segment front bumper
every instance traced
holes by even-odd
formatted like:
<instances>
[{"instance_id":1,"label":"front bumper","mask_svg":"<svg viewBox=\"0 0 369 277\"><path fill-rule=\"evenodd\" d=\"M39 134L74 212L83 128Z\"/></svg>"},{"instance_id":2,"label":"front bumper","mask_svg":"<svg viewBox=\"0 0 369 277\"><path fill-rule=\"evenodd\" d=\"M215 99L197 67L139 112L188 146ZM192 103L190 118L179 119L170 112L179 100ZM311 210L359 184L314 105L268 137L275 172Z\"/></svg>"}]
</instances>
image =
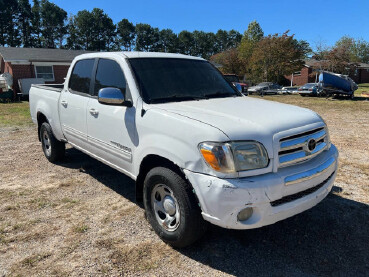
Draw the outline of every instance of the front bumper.
<instances>
[{"instance_id":1,"label":"front bumper","mask_svg":"<svg viewBox=\"0 0 369 277\"><path fill-rule=\"evenodd\" d=\"M225 228L236 229L250 229L265 226L287 218L302 212L316 205L326 197L332 188L337 173L338 161L338 152L336 147L332 144L331 148L318 156L306 162L296 165L279 169L278 172L243 178L227 179L221 179L216 177L184 170L186 176L191 183L199 200L201 206L203 218L208 221L214 224ZM253 213L251 217L244 221L238 221L237 216L240 211L248 207L253 207Z\"/></svg>"}]
</instances>

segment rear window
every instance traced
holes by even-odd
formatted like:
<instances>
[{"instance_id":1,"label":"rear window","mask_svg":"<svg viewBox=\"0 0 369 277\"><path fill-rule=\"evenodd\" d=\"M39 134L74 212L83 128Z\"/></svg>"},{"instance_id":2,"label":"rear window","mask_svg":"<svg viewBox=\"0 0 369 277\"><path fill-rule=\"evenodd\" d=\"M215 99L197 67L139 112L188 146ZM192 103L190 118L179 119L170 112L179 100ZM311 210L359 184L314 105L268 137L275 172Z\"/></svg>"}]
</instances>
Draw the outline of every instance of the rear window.
<instances>
[{"instance_id":1,"label":"rear window","mask_svg":"<svg viewBox=\"0 0 369 277\"><path fill-rule=\"evenodd\" d=\"M76 63L74 67L70 78L69 85L70 90L74 92L84 93L89 94L90 88L90 84L94 63L94 59L87 59L85 60L81 60L77 62Z\"/></svg>"}]
</instances>

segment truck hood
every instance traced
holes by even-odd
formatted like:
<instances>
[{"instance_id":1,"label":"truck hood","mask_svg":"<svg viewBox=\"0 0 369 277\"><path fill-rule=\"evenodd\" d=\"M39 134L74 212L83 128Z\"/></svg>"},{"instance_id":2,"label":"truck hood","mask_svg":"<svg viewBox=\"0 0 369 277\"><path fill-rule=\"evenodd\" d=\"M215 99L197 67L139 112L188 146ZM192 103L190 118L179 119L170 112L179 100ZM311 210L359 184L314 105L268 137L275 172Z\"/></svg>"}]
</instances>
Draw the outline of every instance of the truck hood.
<instances>
[{"instance_id":1,"label":"truck hood","mask_svg":"<svg viewBox=\"0 0 369 277\"><path fill-rule=\"evenodd\" d=\"M314 123L321 122L321 118L313 111L295 106L264 100L248 97L233 97L231 98L220 98L196 101L188 101L155 105L157 107L173 113L199 121L217 128L226 134L230 140L257 140L271 145L273 137L276 133L287 130L300 127Z\"/></svg>"}]
</instances>

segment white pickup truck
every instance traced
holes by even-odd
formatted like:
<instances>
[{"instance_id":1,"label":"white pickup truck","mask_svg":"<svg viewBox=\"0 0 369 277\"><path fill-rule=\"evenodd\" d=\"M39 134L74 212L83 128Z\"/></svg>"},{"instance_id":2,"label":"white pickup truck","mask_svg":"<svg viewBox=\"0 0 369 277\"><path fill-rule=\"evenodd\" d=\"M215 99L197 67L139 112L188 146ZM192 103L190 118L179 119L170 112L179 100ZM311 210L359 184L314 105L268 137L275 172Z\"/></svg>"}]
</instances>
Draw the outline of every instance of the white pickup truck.
<instances>
[{"instance_id":1,"label":"white pickup truck","mask_svg":"<svg viewBox=\"0 0 369 277\"><path fill-rule=\"evenodd\" d=\"M139 200L143 200L147 219L161 239L175 247L182 247L191 244L205 232L207 222L226 228L237 229L251 229L274 223L302 212L314 206L325 198L332 188L338 167L338 151L330 141L328 130L324 120L315 112L294 106L243 96L208 62L200 58L176 54L129 52L83 54L74 59L63 85L33 85L30 91L30 108L32 119L38 126L39 136L45 156L52 163L64 157L65 142L136 180L136 195Z\"/></svg>"}]
</instances>

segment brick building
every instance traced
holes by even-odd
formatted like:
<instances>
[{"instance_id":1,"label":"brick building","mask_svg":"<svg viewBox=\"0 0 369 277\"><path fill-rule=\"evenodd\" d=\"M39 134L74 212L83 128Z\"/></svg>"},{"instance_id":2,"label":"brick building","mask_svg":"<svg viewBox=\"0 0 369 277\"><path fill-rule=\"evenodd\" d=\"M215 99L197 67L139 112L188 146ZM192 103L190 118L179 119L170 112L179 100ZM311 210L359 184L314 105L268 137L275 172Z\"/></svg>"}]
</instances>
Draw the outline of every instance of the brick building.
<instances>
[{"instance_id":1,"label":"brick building","mask_svg":"<svg viewBox=\"0 0 369 277\"><path fill-rule=\"evenodd\" d=\"M19 92L18 79L29 78L43 78L46 83L63 83L70 65L75 56L88 52L80 50L51 49L35 48L0 47L0 74L7 72L13 76L13 88L16 94Z\"/></svg>"},{"instance_id":2,"label":"brick building","mask_svg":"<svg viewBox=\"0 0 369 277\"><path fill-rule=\"evenodd\" d=\"M320 61L312 59L308 59L310 60L305 60L305 64L303 68L299 71L291 75L285 77L290 80L293 85L301 86L307 83L313 83L318 81L319 74L320 68L326 68L328 64L328 61ZM363 83L369 83L369 64L361 63L354 63L355 70L348 76L351 78L358 84Z\"/></svg>"}]
</instances>

